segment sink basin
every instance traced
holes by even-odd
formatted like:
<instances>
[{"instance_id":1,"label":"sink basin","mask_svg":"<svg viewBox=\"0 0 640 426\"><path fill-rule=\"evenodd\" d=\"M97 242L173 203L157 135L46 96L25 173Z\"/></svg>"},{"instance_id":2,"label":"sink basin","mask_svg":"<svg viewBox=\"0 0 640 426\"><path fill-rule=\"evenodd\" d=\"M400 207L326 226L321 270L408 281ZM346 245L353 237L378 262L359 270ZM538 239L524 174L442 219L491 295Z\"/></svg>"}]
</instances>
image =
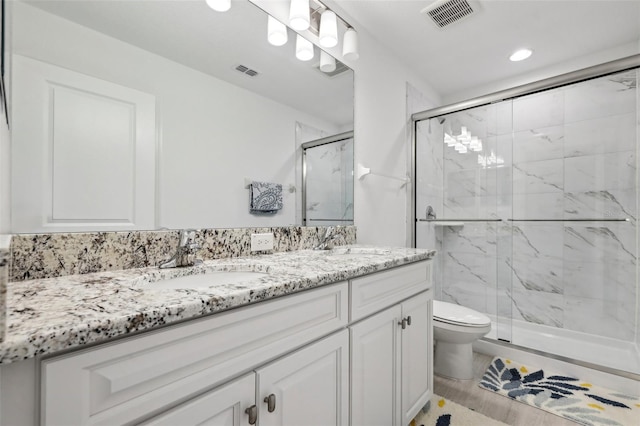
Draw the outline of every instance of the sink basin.
<instances>
[{"instance_id":1,"label":"sink basin","mask_svg":"<svg viewBox=\"0 0 640 426\"><path fill-rule=\"evenodd\" d=\"M230 284L240 284L246 282L253 281L260 278L268 276L268 274L263 272L245 271L210 271L203 274L197 274L163 279L153 282L145 283L144 288L152 290L179 289L194 289L212 287L212 286Z\"/></svg>"}]
</instances>

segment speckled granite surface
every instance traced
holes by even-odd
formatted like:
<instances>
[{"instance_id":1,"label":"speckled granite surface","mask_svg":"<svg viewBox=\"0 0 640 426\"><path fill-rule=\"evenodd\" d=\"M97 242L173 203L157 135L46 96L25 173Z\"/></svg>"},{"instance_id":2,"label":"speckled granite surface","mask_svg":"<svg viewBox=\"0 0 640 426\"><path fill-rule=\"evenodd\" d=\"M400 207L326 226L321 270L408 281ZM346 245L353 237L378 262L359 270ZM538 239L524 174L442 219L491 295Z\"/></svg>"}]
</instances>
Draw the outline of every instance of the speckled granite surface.
<instances>
[{"instance_id":1,"label":"speckled granite surface","mask_svg":"<svg viewBox=\"0 0 640 426\"><path fill-rule=\"evenodd\" d=\"M9 250L11 237L8 235L0 235L0 343L4 340L6 329L6 303L7 291L8 275L10 252Z\"/></svg>"},{"instance_id":2,"label":"speckled granite surface","mask_svg":"<svg viewBox=\"0 0 640 426\"><path fill-rule=\"evenodd\" d=\"M159 231L105 232L81 233L21 234L14 236L11 243L12 253L10 273L10 281L19 281L79 274L156 266L171 256L178 242L179 230ZM293 227L261 228L204 229L196 232L196 241L201 248L197 256L203 260L244 256L250 256L250 237L252 233L274 232L274 252L310 249L319 243L319 233L324 232L324 227ZM343 237L338 239L337 244L354 244L356 240L356 226L342 226L336 227L336 233Z\"/></svg>"},{"instance_id":3,"label":"speckled granite surface","mask_svg":"<svg viewBox=\"0 0 640 426\"><path fill-rule=\"evenodd\" d=\"M302 250L254 256L209 260L196 267L160 270L156 267L103 272L36 280L12 282L8 300L8 317L6 341L0 344L0 363L8 363L108 339L136 331L146 330L180 320L193 318L327 284L433 257L435 251L403 248L358 248L354 246L350 253L348 248L325 251ZM153 282L159 279L222 270L261 271L269 274L241 284L224 284L196 290L153 290Z\"/></svg>"}]
</instances>

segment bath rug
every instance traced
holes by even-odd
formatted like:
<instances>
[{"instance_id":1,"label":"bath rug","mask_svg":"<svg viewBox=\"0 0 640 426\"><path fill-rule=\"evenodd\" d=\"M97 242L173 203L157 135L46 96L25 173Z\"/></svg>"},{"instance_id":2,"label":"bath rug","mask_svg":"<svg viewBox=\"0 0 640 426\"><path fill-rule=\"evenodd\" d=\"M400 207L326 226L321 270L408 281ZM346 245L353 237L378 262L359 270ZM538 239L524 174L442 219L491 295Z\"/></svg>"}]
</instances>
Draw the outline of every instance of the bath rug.
<instances>
[{"instance_id":1,"label":"bath rug","mask_svg":"<svg viewBox=\"0 0 640 426\"><path fill-rule=\"evenodd\" d=\"M437 395L433 395L429 411L418 415L410 424L410 426L505 426L506 424L496 420L492 419L465 407Z\"/></svg>"},{"instance_id":2,"label":"bath rug","mask_svg":"<svg viewBox=\"0 0 640 426\"><path fill-rule=\"evenodd\" d=\"M496 357L488 368L479 384L480 387L584 425L603 426L623 426L640 425L640 398L627 395L588 383L580 379L518 363L507 359Z\"/></svg>"}]
</instances>

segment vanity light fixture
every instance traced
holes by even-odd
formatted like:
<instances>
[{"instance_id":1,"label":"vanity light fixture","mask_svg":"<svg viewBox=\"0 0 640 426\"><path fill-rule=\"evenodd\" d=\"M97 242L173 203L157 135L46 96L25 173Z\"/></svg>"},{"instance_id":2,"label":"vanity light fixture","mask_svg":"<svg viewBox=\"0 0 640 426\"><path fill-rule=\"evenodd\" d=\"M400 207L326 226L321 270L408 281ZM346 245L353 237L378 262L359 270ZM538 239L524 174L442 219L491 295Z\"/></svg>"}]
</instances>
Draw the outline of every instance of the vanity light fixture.
<instances>
[{"instance_id":1,"label":"vanity light fixture","mask_svg":"<svg viewBox=\"0 0 640 426\"><path fill-rule=\"evenodd\" d=\"M321 49L320 56L320 67L319 67L322 72L329 73L336 71L336 62L335 58L326 52Z\"/></svg>"},{"instance_id":2,"label":"vanity light fixture","mask_svg":"<svg viewBox=\"0 0 640 426\"><path fill-rule=\"evenodd\" d=\"M268 39L269 43L275 46L281 46L287 43L288 38L287 33L287 28L285 25L269 15L268 18L267 33L268 31Z\"/></svg>"},{"instance_id":3,"label":"vanity light fixture","mask_svg":"<svg viewBox=\"0 0 640 426\"><path fill-rule=\"evenodd\" d=\"M530 49L524 48L518 50L511 54L510 58L509 56L510 61L515 62L524 60L528 58L532 55L533 51Z\"/></svg>"},{"instance_id":4,"label":"vanity light fixture","mask_svg":"<svg viewBox=\"0 0 640 426\"><path fill-rule=\"evenodd\" d=\"M299 31L303 31L308 29L310 25L310 9L309 0L291 0L290 7L289 24L294 30Z\"/></svg>"},{"instance_id":5,"label":"vanity light fixture","mask_svg":"<svg viewBox=\"0 0 640 426\"><path fill-rule=\"evenodd\" d=\"M319 42L321 46L326 47L332 47L336 46L338 42L337 23L337 18L336 14L332 11L327 9L321 15L321 19L319 31Z\"/></svg>"},{"instance_id":6,"label":"vanity light fixture","mask_svg":"<svg viewBox=\"0 0 640 426\"><path fill-rule=\"evenodd\" d=\"M298 34L296 40L296 56L299 60L303 61L307 61L311 60L314 56L314 51L313 44L302 36Z\"/></svg>"},{"instance_id":7,"label":"vanity light fixture","mask_svg":"<svg viewBox=\"0 0 640 426\"><path fill-rule=\"evenodd\" d=\"M348 60L356 60L359 58L358 39L357 32L350 26L344 34L343 45L343 57Z\"/></svg>"},{"instance_id":8,"label":"vanity light fixture","mask_svg":"<svg viewBox=\"0 0 640 426\"><path fill-rule=\"evenodd\" d=\"M214 10L220 12L224 12L229 10L231 6L231 0L206 0L207 5Z\"/></svg>"}]
</instances>

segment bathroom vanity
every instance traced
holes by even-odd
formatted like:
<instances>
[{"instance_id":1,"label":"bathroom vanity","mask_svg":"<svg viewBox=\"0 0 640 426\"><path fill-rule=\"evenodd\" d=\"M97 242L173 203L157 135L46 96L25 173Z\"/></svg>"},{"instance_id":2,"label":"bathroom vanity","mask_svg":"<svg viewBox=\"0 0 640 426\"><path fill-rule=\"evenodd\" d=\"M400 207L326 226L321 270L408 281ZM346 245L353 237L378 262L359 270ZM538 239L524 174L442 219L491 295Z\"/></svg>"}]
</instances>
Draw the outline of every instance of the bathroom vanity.
<instances>
[{"instance_id":1,"label":"bathroom vanity","mask_svg":"<svg viewBox=\"0 0 640 426\"><path fill-rule=\"evenodd\" d=\"M207 261L199 267L160 271L151 268L18 282L8 301L21 308L23 291L42 289L30 293L35 322L14 327L0 347L1 423L57 425L104 424L186 425L207 422L218 425L407 425L429 399L432 393L431 260L435 252L415 249L344 248L320 252L307 250L253 257ZM211 277L218 272L257 272L256 277L237 283L201 288L153 289L153 283L191 274ZM64 302L55 295L66 293L83 300L74 314L79 320L73 324L56 323L54 309L64 309ZM61 288L47 292L46 288L57 285ZM43 302L52 297L48 308Z\"/></svg>"}]
</instances>

